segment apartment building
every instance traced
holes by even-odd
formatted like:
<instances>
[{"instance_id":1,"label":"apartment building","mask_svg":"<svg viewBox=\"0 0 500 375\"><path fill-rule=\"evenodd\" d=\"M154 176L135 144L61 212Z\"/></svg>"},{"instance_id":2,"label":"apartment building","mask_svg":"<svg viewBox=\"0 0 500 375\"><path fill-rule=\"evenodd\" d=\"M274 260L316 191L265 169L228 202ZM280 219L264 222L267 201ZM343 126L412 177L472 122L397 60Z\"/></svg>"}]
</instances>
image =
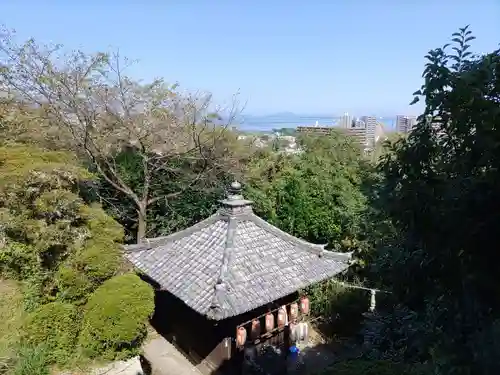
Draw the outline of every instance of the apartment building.
<instances>
[{"instance_id":1,"label":"apartment building","mask_svg":"<svg viewBox=\"0 0 500 375\"><path fill-rule=\"evenodd\" d=\"M377 123L378 125L377 118L374 116L363 116L361 119L365 126L366 132L366 146L371 148L375 146L376 141L376 137Z\"/></svg>"},{"instance_id":2,"label":"apartment building","mask_svg":"<svg viewBox=\"0 0 500 375\"><path fill-rule=\"evenodd\" d=\"M398 115L397 117L396 115L396 131L400 133L406 134L411 132L415 126L417 122L417 120L415 116Z\"/></svg>"}]
</instances>

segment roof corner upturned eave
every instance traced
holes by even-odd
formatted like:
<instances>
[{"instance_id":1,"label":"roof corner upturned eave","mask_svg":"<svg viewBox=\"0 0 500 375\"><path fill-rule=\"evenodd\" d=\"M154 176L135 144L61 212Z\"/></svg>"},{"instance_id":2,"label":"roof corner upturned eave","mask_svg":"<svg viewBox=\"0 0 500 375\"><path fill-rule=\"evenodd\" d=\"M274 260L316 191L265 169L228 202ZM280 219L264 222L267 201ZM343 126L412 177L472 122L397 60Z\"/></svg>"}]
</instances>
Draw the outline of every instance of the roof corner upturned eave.
<instances>
[{"instance_id":1,"label":"roof corner upturned eave","mask_svg":"<svg viewBox=\"0 0 500 375\"><path fill-rule=\"evenodd\" d=\"M333 260L350 265L353 263L353 252L348 252L344 253L327 250L324 249L322 253L321 252L320 257L324 257L326 259Z\"/></svg>"}]
</instances>

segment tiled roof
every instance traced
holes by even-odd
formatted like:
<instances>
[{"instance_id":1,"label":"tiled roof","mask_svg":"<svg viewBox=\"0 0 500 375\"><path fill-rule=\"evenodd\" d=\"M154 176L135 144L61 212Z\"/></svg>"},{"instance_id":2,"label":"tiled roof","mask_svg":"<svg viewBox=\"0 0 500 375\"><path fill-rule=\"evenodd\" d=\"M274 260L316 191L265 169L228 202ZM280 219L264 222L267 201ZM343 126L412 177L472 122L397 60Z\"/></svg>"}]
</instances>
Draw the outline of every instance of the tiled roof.
<instances>
[{"instance_id":1,"label":"tiled roof","mask_svg":"<svg viewBox=\"0 0 500 375\"><path fill-rule=\"evenodd\" d=\"M162 288L170 292L196 311L212 319L220 320L249 311L292 293L304 287L331 277L347 269L351 259L351 254L337 253L324 250L324 245L315 245L291 236L266 222L253 213L250 201L245 200L240 194L241 186L237 183L232 183L229 197L222 202L222 208L214 215L189 228L165 237L146 240L140 244L126 246L125 256L136 267L158 283Z\"/></svg>"}]
</instances>

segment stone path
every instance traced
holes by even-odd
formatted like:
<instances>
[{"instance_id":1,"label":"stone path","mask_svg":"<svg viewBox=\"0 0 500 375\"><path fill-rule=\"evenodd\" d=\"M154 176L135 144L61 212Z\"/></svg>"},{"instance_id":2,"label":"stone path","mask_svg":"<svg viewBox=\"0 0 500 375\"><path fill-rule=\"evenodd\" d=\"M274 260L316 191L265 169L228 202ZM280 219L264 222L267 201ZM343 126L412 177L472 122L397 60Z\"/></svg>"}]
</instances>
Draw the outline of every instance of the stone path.
<instances>
[{"instance_id":1,"label":"stone path","mask_svg":"<svg viewBox=\"0 0 500 375\"><path fill-rule=\"evenodd\" d=\"M190 361L169 342L162 337L157 337L146 344L143 349L144 356L151 365L152 369L152 375L201 375L201 374Z\"/></svg>"},{"instance_id":2,"label":"stone path","mask_svg":"<svg viewBox=\"0 0 500 375\"><path fill-rule=\"evenodd\" d=\"M196 367L181 353L170 343L162 337L158 336L144 345L143 350L143 358L136 357L126 361L116 361L104 367L91 369L87 371L85 375L202 375ZM71 372L63 372L58 375L74 375L77 373Z\"/></svg>"},{"instance_id":3,"label":"stone path","mask_svg":"<svg viewBox=\"0 0 500 375\"><path fill-rule=\"evenodd\" d=\"M139 357L135 357L130 359L126 361L117 361L110 364L106 366L98 368L89 369L84 372L80 371L77 372L73 371L65 371L61 373L58 373L58 375L119 375L145 375L142 370L140 362Z\"/></svg>"},{"instance_id":4,"label":"stone path","mask_svg":"<svg viewBox=\"0 0 500 375\"><path fill-rule=\"evenodd\" d=\"M140 364L139 357L136 357L126 361L118 361L111 364L102 368L95 369L91 370L90 374L93 375L143 375L142 369Z\"/></svg>"}]
</instances>

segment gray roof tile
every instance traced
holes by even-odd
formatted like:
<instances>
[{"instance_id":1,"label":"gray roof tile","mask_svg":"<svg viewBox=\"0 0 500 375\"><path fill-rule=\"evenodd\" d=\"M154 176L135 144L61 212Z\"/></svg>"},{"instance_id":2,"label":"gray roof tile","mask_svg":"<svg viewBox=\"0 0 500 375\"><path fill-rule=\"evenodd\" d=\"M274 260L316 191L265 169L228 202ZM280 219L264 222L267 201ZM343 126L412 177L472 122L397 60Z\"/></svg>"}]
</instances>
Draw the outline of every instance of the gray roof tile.
<instances>
[{"instance_id":1,"label":"gray roof tile","mask_svg":"<svg viewBox=\"0 0 500 375\"><path fill-rule=\"evenodd\" d=\"M222 207L217 214L185 230L173 234L169 236L146 240L140 244L126 246L125 256L136 267L196 311L213 319L218 320L241 314L285 296L307 286L333 276L347 269L351 259L351 254L337 253L324 250L324 246L311 244L290 235L267 223L252 212L250 201L244 200L240 193L241 185L233 183L230 190L230 196L222 202Z\"/></svg>"}]
</instances>

